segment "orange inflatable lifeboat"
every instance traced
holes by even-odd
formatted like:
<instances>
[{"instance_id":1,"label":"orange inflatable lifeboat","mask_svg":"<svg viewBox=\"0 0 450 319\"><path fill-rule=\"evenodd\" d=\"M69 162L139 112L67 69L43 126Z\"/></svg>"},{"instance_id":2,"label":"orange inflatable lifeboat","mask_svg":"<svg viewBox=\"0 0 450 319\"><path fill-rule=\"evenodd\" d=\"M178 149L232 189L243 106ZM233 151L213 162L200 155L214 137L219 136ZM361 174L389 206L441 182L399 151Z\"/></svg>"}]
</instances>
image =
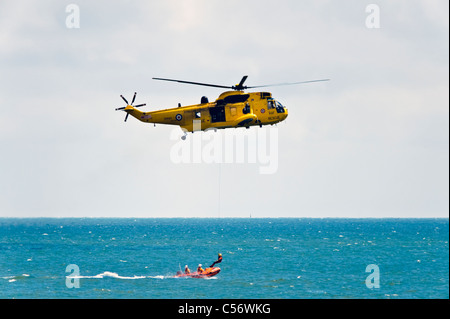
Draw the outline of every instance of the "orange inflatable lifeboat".
<instances>
[{"instance_id":1,"label":"orange inflatable lifeboat","mask_svg":"<svg viewBox=\"0 0 450 319\"><path fill-rule=\"evenodd\" d=\"M220 271L221 269L218 267L215 267L211 268L206 268L203 272L199 273L198 272L194 272L187 274L180 272L179 271L175 277L185 277L200 278L211 277L217 275Z\"/></svg>"}]
</instances>

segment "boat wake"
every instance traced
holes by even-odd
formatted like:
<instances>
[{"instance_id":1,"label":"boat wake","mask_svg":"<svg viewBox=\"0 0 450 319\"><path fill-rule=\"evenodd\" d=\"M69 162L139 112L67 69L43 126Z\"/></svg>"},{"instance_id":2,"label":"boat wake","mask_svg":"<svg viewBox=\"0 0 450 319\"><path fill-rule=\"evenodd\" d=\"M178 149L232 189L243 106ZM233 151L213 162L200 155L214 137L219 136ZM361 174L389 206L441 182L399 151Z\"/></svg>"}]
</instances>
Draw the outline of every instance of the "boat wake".
<instances>
[{"instance_id":1,"label":"boat wake","mask_svg":"<svg viewBox=\"0 0 450 319\"><path fill-rule=\"evenodd\" d=\"M28 274L21 274L23 275L9 276L2 277L0 278L8 280L8 282L14 282L18 280L22 280L30 277L30 275Z\"/></svg>"},{"instance_id":2,"label":"boat wake","mask_svg":"<svg viewBox=\"0 0 450 319\"><path fill-rule=\"evenodd\" d=\"M131 277L132 276L122 276L114 272L105 271L105 272L92 276L84 276L80 275L76 276L66 276L66 278L75 279L95 279L112 278L126 280L149 279L158 279L173 278L170 276L164 276L160 275L152 276L139 276L135 275Z\"/></svg>"}]
</instances>

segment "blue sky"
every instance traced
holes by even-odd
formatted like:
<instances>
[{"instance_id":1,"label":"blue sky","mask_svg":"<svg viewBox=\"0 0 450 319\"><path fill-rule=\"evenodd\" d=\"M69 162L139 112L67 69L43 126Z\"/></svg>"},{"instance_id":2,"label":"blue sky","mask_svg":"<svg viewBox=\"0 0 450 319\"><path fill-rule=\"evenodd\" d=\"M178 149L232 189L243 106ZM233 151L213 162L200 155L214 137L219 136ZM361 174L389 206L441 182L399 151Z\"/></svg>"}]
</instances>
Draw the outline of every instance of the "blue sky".
<instances>
[{"instance_id":1,"label":"blue sky","mask_svg":"<svg viewBox=\"0 0 450 319\"><path fill-rule=\"evenodd\" d=\"M219 216L252 217L449 217L449 30L448 1L295 1L114 1L73 1L80 9L80 28L69 29L66 25L68 2L46 0L26 3L8 0L0 2L0 217L215 217ZM146 125L131 118L124 124L124 114L113 110L123 104L120 94L130 97L138 91L137 103L147 103L147 110L199 103L201 95L213 100L223 91L214 88L198 87L153 81L151 77L164 77L229 85L237 83L243 75L250 75L246 84L251 85L331 78L327 83L271 88L272 95L289 107L289 118L278 126L278 171L271 175L260 175L256 164L176 164L170 159L172 127ZM372 2L380 7L380 28L368 29L366 8Z\"/></svg>"}]
</instances>

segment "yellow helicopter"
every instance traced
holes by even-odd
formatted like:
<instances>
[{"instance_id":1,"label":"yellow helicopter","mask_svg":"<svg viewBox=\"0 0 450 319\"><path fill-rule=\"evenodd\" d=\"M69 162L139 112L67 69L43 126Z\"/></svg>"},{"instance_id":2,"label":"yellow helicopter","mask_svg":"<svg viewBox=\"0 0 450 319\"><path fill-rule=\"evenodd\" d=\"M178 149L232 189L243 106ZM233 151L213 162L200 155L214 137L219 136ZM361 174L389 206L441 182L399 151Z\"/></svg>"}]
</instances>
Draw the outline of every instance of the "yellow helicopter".
<instances>
[{"instance_id":1,"label":"yellow helicopter","mask_svg":"<svg viewBox=\"0 0 450 319\"><path fill-rule=\"evenodd\" d=\"M179 125L184 132L183 140L186 138L187 132L193 132L198 130L234 128L255 126L272 125L282 121L286 119L288 115L288 109L272 97L271 92L259 92L245 93L244 90L257 88L318 82L329 81L328 79L254 86L245 86L244 84L249 76L244 76L239 83L233 86L228 86L170 79L160 78L152 78L155 80L167 81L212 87L231 89L233 91L227 91L221 94L214 102L210 102L206 96L202 96L200 104L185 106L178 105L178 107L148 112L142 112L136 108L147 105L145 103L133 106L136 96L135 92L130 104L121 94L120 96L128 106L116 108L116 111L122 111L126 112L125 123L130 115L143 122L150 123L172 125Z\"/></svg>"}]
</instances>

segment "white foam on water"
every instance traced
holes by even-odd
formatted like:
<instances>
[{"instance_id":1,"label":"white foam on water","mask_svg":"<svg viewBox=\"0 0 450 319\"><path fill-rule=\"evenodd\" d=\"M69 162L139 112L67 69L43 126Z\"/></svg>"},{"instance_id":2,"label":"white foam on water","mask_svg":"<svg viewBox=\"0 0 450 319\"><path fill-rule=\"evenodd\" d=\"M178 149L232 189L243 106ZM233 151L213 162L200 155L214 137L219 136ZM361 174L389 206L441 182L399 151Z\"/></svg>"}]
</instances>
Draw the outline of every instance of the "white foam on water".
<instances>
[{"instance_id":1,"label":"white foam on water","mask_svg":"<svg viewBox=\"0 0 450 319\"><path fill-rule=\"evenodd\" d=\"M77 279L94 279L113 278L126 280L147 279L145 278L152 279L162 279L171 278L174 276L165 276L161 275L149 276L139 276L135 275L131 277L132 276L122 276L114 272L106 271L105 272L92 276L81 276L83 275L75 276L66 276L66 278Z\"/></svg>"},{"instance_id":2,"label":"white foam on water","mask_svg":"<svg viewBox=\"0 0 450 319\"><path fill-rule=\"evenodd\" d=\"M155 276L148 276L145 278L156 279L160 279L171 278L171 277L159 275Z\"/></svg>"},{"instance_id":3,"label":"white foam on water","mask_svg":"<svg viewBox=\"0 0 450 319\"><path fill-rule=\"evenodd\" d=\"M129 280L142 279L147 277L145 276L136 276L136 275L132 277L126 276L120 276L119 274L112 272L106 271L102 273L94 276L67 276L67 278L80 279L100 279L110 277L108 278L124 279Z\"/></svg>"},{"instance_id":4,"label":"white foam on water","mask_svg":"<svg viewBox=\"0 0 450 319\"><path fill-rule=\"evenodd\" d=\"M15 275L2 277L0 278L8 280L8 282L14 282L18 280L24 279L28 277L30 277L30 275L28 274L24 274L20 275Z\"/></svg>"}]
</instances>

